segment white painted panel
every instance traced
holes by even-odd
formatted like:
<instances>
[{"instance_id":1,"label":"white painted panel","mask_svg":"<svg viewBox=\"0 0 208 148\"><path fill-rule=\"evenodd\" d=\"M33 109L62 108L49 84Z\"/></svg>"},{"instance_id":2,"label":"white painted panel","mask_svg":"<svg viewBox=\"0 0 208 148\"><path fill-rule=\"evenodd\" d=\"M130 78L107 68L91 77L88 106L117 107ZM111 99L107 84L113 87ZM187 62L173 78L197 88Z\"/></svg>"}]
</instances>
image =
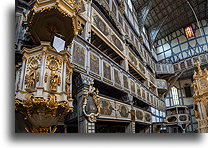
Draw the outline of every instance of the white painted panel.
<instances>
[{"instance_id":1,"label":"white painted panel","mask_svg":"<svg viewBox=\"0 0 208 148\"><path fill-rule=\"evenodd\" d=\"M158 59L159 61L163 59L164 59L164 54L163 53L158 55Z\"/></svg>"},{"instance_id":2,"label":"white painted panel","mask_svg":"<svg viewBox=\"0 0 208 148\"><path fill-rule=\"evenodd\" d=\"M167 107L171 106L170 105L169 99L166 99L165 102Z\"/></svg>"},{"instance_id":3,"label":"white painted panel","mask_svg":"<svg viewBox=\"0 0 208 148\"><path fill-rule=\"evenodd\" d=\"M196 45L196 40L192 40L190 41L189 42L189 43L191 47L195 47Z\"/></svg>"},{"instance_id":4,"label":"white painted panel","mask_svg":"<svg viewBox=\"0 0 208 148\"><path fill-rule=\"evenodd\" d=\"M181 49L182 51L188 49L188 43L183 43L185 44L181 44Z\"/></svg>"},{"instance_id":5,"label":"white painted panel","mask_svg":"<svg viewBox=\"0 0 208 148\"><path fill-rule=\"evenodd\" d=\"M203 37L201 37L197 39L198 44L200 44L201 45L206 43L205 40L205 38Z\"/></svg>"},{"instance_id":6,"label":"white painted panel","mask_svg":"<svg viewBox=\"0 0 208 148\"><path fill-rule=\"evenodd\" d=\"M163 47L161 46L157 48L157 54L161 53L162 51L163 53Z\"/></svg>"},{"instance_id":7,"label":"white painted panel","mask_svg":"<svg viewBox=\"0 0 208 148\"><path fill-rule=\"evenodd\" d=\"M171 43L172 47L178 45L178 41L177 38L171 41Z\"/></svg>"},{"instance_id":8,"label":"white painted panel","mask_svg":"<svg viewBox=\"0 0 208 148\"><path fill-rule=\"evenodd\" d=\"M208 34L208 27L204 27L204 32L207 36Z\"/></svg>"},{"instance_id":9,"label":"white painted panel","mask_svg":"<svg viewBox=\"0 0 208 148\"><path fill-rule=\"evenodd\" d=\"M179 37L178 38L180 43L186 42L187 40L187 38L183 35Z\"/></svg>"},{"instance_id":10,"label":"white painted panel","mask_svg":"<svg viewBox=\"0 0 208 148\"><path fill-rule=\"evenodd\" d=\"M171 50L169 50L165 52L166 57L170 57L171 55Z\"/></svg>"},{"instance_id":11,"label":"white painted panel","mask_svg":"<svg viewBox=\"0 0 208 148\"><path fill-rule=\"evenodd\" d=\"M182 59L182 55L180 54L179 53L179 58Z\"/></svg>"},{"instance_id":12,"label":"white painted panel","mask_svg":"<svg viewBox=\"0 0 208 148\"><path fill-rule=\"evenodd\" d=\"M200 31L198 28L195 32L195 36L197 37L201 36Z\"/></svg>"},{"instance_id":13,"label":"white painted panel","mask_svg":"<svg viewBox=\"0 0 208 148\"><path fill-rule=\"evenodd\" d=\"M167 43L163 45L164 49L165 52L167 50L170 49L170 45Z\"/></svg>"},{"instance_id":14,"label":"white painted panel","mask_svg":"<svg viewBox=\"0 0 208 148\"><path fill-rule=\"evenodd\" d=\"M180 51L180 50L179 46L177 46L173 48L173 52L175 53L179 53Z\"/></svg>"}]
</instances>

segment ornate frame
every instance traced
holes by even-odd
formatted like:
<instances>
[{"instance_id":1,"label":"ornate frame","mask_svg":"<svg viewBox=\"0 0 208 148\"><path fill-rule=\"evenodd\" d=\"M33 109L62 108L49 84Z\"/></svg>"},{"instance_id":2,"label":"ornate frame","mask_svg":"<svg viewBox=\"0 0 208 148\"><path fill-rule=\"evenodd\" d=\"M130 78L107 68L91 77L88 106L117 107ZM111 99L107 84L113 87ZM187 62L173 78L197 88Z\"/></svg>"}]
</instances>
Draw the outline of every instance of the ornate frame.
<instances>
[{"instance_id":1,"label":"ornate frame","mask_svg":"<svg viewBox=\"0 0 208 148\"><path fill-rule=\"evenodd\" d=\"M96 122L96 118L100 115L100 105L98 102L99 95L98 97L99 92L98 89L96 91L94 86L93 88L93 86L94 82L91 82L89 88L88 93L87 90L83 90L84 94L83 106L82 107L84 115L85 115L90 122ZM87 104L88 96L92 95L90 96L92 96L94 104L95 104L97 108L97 112L96 114L94 113L87 114L85 110L85 108Z\"/></svg>"}]
</instances>

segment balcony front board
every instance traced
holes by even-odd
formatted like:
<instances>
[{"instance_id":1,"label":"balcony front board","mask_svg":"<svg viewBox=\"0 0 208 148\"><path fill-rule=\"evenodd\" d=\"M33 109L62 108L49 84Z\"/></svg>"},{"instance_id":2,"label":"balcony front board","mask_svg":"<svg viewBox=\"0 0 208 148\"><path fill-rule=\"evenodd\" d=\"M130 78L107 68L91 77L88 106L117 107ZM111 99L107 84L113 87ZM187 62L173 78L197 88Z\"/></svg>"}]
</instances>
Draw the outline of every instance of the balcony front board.
<instances>
[{"instance_id":1,"label":"balcony front board","mask_svg":"<svg viewBox=\"0 0 208 148\"><path fill-rule=\"evenodd\" d=\"M72 50L72 61L75 65L75 71L77 71L94 78L100 81L123 91L127 93L129 93L136 97L153 106L159 107L160 108L164 108L164 102L161 100L154 94L144 86L130 74L123 69L118 65L110 59L106 58L105 56L100 54L91 48L89 46L88 48L83 44L82 43L77 41L73 41Z\"/></svg>"},{"instance_id":2,"label":"balcony front board","mask_svg":"<svg viewBox=\"0 0 208 148\"><path fill-rule=\"evenodd\" d=\"M203 54L199 56L195 56L191 58L189 58L180 62L174 64L174 71L177 72L183 70L187 70L195 67L195 64L197 60L202 64L200 65L204 65L208 63L208 53L204 53L206 54Z\"/></svg>"},{"instance_id":3,"label":"balcony front board","mask_svg":"<svg viewBox=\"0 0 208 148\"><path fill-rule=\"evenodd\" d=\"M100 109L100 114L98 118L101 120L104 119L118 120L131 121L146 123L150 124L152 120L152 118L151 113L145 111L136 107L133 107L132 109L131 105L117 101L110 99L109 99L105 97L99 96L99 98L98 100L101 108Z\"/></svg>"},{"instance_id":4,"label":"balcony front board","mask_svg":"<svg viewBox=\"0 0 208 148\"><path fill-rule=\"evenodd\" d=\"M106 41L107 44L117 53L122 57L124 58L124 46L125 46L123 42L122 41L111 28L99 14L95 9L92 9L92 28L93 26L92 30L99 36Z\"/></svg>"}]
</instances>

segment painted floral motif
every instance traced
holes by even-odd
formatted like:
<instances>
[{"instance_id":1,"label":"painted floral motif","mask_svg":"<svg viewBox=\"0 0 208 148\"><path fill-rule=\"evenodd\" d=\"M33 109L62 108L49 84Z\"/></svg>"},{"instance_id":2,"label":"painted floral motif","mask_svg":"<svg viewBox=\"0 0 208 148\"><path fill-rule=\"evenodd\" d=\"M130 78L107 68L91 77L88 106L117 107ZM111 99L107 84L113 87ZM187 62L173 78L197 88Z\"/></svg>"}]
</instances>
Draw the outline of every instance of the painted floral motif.
<instances>
[{"instance_id":1,"label":"painted floral motif","mask_svg":"<svg viewBox=\"0 0 208 148\"><path fill-rule=\"evenodd\" d=\"M99 58L94 55L91 53L90 56L90 70L95 73L98 74L99 74Z\"/></svg>"}]
</instances>

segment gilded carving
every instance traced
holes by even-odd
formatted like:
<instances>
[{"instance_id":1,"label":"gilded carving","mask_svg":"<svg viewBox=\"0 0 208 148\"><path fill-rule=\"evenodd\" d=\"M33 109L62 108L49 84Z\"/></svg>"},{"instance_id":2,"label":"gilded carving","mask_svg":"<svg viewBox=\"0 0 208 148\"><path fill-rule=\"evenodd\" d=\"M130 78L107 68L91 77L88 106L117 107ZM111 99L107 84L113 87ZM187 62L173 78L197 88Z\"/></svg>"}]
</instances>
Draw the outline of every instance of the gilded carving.
<instances>
[{"instance_id":1,"label":"gilded carving","mask_svg":"<svg viewBox=\"0 0 208 148\"><path fill-rule=\"evenodd\" d=\"M96 118L100 115L100 104L98 102L98 97L99 91L94 88L93 86L94 82L91 82L89 87L89 91L83 90L84 92L84 100L83 105L82 109L83 107L83 112L84 114L90 122L96 122Z\"/></svg>"},{"instance_id":2,"label":"gilded carving","mask_svg":"<svg viewBox=\"0 0 208 148\"><path fill-rule=\"evenodd\" d=\"M66 79L65 90L68 95L71 93L70 87L71 83L70 80L70 76L71 76L73 72L73 67L74 69L73 65L69 64L71 65L67 65L66 68Z\"/></svg>"},{"instance_id":3,"label":"gilded carving","mask_svg":"<svg viewBox=\"0 0 208 148\"><path fill-rule=\"evenodd\" d=\"M51 72L50 81L50 90L53 91L57 91L57 87L60 86L61 82L61 79L58 73L54 71Z\"/></svg>"},{"instance_id":4,"label":"gilded carving","mask_svg":"<svg viewBox=\"0 0 208 148\"><path fill-rule=\"evenodd\" d=\"M68 102L57 102L57 97L54 95L49 94L48 97L47 101L43 98L35 98L33 94L31 93L27 95L26 94L25 100L21 101L22 100L15 100L16 110L22 113L25 117L25 119L26 119L33 123L33 127L27 127L26 130L28 132L35 133L44 132L48 132L49 127L47 126L52 123L51 122L54 124L59 120L63 118L64 115L73 110L73 106L70 106ZM39 118L45 119L43 123L39 122L36 122L40 119ZM46 127L41 127L45 125ZM21 107L23 106L24 108ZM37 107L38 105L38 109Z\"/></svg>"},{"instance_id":5,"label":"gilded carving","mask_svg":"<svg viewBox=\"0 0 208 148\"><path fill-rule=\"evenodd\" d=\"M47 58L48 68L51 70L50 75L49 85L50 83L49 89L52 91L57 91L59 85L60 87L61 83L60 71L62 64L63 60L58 57L56 57L52 55L48 55ZM45 78L49 76L46 76L49 74L47 74L46 73Z\"/></svg>"},{"instance_id":6,"label":"gilded carving","mask_svg":"<svg viewBox=\"0 0 208 148\"><path fill-rule=\"evenodd\" d=\"M193 76L194 80L192 84L192 85L194 89L194 96L193 96L195 100L194 101L194 107L193 109L195 117L198 122L198 126L199 132L204 133L204 132L208 132L207 119L207 105L206 103L208 99L208 72L206 68L203 70L201 69L199 61L197 59L196 63L195 63L198 69L198 72L194 71L194 75Z\"/></svg>"},{"instance_id":7,"label":"gilded carving","mask_svg":"<svg viewBox=\"0 0 208 148\"><path fill-rule=\"evenodd\" d=\"M39 77L40 73L38 71L39 63L37 59L34 59L34 57L30 57L28 61L29 67L28 65L27 71L28 71L25 76L25 85L27 89L27 90L31 90L35 88L36 82L37 82L39 81Z\"/></svg>"},{"instance_id":8,"label":"gilded carving","mask_svg":"<svg viewBox=\"0 0 208 148\"><path fill-rule=\"evenodd\" d=\"M48 98L48 102L46 104L49 109L57 109L58 105L57 103L57 99L55 95L50 95L49 93Z\"/></svg>"},{"instance_id":9,"label":"gilded carving","mask_svg":"<svg viewBox=\"0 0 208 148\"><path fill-rule=\"evenodd\" d=\"M45 73L44 82L47 83L48 79L48 73L47 72Z\"/></svg>"}]
</instances>

